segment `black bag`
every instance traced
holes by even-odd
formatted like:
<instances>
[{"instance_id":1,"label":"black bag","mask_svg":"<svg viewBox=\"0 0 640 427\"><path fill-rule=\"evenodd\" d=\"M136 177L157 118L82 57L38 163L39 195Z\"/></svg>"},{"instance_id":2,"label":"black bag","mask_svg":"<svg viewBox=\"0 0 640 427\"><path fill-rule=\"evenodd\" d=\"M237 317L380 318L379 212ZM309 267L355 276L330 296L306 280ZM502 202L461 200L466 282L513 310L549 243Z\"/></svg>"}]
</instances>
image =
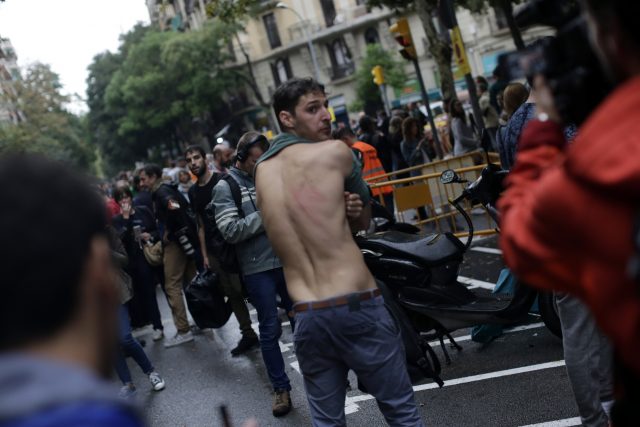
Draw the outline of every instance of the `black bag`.
<instances>
[{"instance_id":1,"label":"black bag","mask_svg":"<svg viewBox=\"0 0 640 427\"><path fill-rule=\"evenodd\" d=\"M400 329L406 355L407 368L411 382L414 384L425 378L430 378L441 387L445 384L440 377L441 367L439 360L437 356L427 341L421 338L400 306L387 287L382 282L377 281L378 288L381 290L385 306Z\"/></svg>"},{"instance_id":2,"label":"black bag","mask_svg":"<svg viewBox=\"0 0 640 427\"><path fill-rule=\"evenodd\" d=\"M191 282L187 284L184 290L188 308L197 326L202 329L211 328L219 328L225 325L230 317L232 310L230 301L226 300L219 288L219 284L218 275L208 270L206 270L197 274Z\"/></svg>"},{"instance_id":3,"label":"black bag","mask_svg":"<svg viewBox=\"0 0 640 427\"><path fill-rule=\"evenodd\" d=\"M212 200L205 208L205 216L203 219L207 248L218 261L221 267L225 272L232 273L239 273L240 269L235 249L235 245L226 241L217 227L215 217L215 206ZM242 201L241 190L239 185L234 178L227 174L223 174L219 176L218 180L224 179L229 185L233 199L236 205L240 217L245 217L244 213L242 209Z\"/></svg>"}]
</instances>

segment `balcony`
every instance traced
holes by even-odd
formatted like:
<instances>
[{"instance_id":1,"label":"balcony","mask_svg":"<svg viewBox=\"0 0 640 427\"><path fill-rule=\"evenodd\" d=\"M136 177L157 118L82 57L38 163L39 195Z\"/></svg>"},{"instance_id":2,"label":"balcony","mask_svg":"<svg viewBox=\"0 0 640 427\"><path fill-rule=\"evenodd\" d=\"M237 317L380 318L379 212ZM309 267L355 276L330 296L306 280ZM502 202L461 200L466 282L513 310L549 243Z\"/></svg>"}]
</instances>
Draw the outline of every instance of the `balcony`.
<instances>
[{"instance_id":1,"label":"balcony","mask_svg":"<svg viewBox=\"0 0 640 427\"><path fill-rule=\"evenodd\" d=\"M355 73L355 63L346 63L348 64L336 65L329 68L328 73L332 80L336 80L344 78L350 76Z\"/></svg>"}]
</instances>

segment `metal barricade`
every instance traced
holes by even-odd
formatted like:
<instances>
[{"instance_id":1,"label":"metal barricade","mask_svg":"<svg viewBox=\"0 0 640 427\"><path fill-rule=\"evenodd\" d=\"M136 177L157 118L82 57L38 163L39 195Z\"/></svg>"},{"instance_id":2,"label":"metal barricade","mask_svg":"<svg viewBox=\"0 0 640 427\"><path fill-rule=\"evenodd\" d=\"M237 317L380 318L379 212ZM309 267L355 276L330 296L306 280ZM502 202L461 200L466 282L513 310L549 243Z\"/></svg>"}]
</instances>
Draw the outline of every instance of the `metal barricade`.
<instances>
[{"instance_id":1,"label":"metal barricade","mask_svg":"<svg viewBox=\"0 0 640 427\"><path fill-rule=\"evenodd\" d=\"M382 175L367 180L372 189L392 185L397 219L404 222L413 222L417 225L426 225L431 224L434 231L441 232L450 231L460 237L466 236L467 224L448 201L462 193L465 184L458 183L444 185L440 181L441 172L447 169L454 169L460 177L471 182L478 177L485 164L477 164L480 156L484 157L484 153L475 152L444 160L424 164ZM496 233L497 225L480 205L471 206L469 202L465 202L464 209L470 214L474 222L474 235L487 235ZM389 179L395 176L417 170L421 171L421 175L408 178L396 179ZM406 217L407 211L416 212L416 221ZM497 156L489 154L489 160L494 162ZM380 204L385 204L383 196L378 196ZM421 211L426 214L422 217Z\"/></svg>"}]
</instances>

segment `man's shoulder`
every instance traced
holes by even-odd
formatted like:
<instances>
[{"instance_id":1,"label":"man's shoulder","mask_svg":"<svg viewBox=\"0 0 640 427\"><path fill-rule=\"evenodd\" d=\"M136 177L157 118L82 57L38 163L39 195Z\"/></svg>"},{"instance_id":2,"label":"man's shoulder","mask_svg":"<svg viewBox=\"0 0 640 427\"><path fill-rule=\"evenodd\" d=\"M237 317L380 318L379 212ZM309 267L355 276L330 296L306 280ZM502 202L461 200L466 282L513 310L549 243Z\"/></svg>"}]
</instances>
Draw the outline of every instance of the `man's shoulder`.
<instances>
[{"instance_id":1,"label":"man's shoulder","mask_svg":"<svg viewBox=\"0 0 640 427\"><path fill-rule=\"evenodd\" d=\"M131 408L127 408L120 405L103 402L91 402L78 402L60 405L23 417L11 421L3 425L14 427L29 427L33 426L46 427L62 426L73 427L89 426L98 427L120 426L125 427L141 427L144 425L139 416Z\"/></svg>"}]
</instances>

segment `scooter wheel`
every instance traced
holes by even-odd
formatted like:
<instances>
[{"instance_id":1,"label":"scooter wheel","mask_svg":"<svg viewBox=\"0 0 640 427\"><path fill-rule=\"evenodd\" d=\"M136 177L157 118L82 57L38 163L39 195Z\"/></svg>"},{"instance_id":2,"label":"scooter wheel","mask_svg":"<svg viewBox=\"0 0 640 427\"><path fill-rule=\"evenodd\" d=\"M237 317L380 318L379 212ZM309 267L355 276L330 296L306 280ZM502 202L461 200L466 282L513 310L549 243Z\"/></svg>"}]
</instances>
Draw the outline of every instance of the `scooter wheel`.
<instances>
[{"instance_id":1,"label":"scooter wheel","mask_svg":"<svg viewBox=\"0 0 640 427\"><path fill-rule=\"evenodd\" d=\"M553 334L559 338L562 338L562 334L561 325L555 301L555 295L551 292L540 292L538 296L539 311L542 319L545 325Z\"/></svg>"}]
</instances>

